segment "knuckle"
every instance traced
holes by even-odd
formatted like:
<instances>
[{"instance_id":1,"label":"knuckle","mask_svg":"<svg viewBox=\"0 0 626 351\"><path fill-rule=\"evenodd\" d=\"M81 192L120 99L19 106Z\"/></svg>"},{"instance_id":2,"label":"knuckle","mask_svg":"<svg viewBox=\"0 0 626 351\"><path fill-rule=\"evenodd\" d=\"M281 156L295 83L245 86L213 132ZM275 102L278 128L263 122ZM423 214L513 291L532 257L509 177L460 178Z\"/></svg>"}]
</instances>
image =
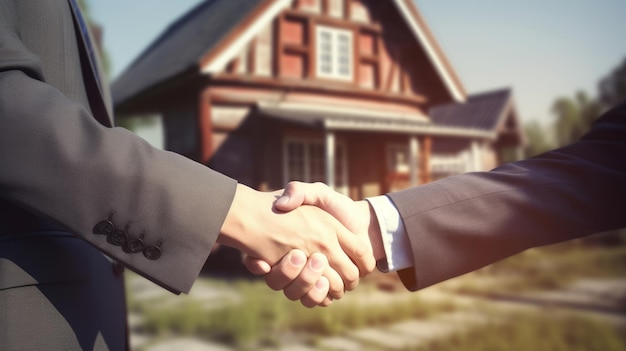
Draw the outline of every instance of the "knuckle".
<instances>
[{"instance_id":1,"label":"knuckle","mask_svg":"<svg viewBox=\"0 0 626 351\"><path fill-rule=\"evenodd\" d=\"M366 247L359 240L358 245L356 245L353 251L353 255L354 255L353 259L363 262L367 260L368 256L368 251Z\"/></svg>"},{"instance_id":2,"label":"knuckle","mask_svg":"<svg viewBox=\"0 0 626 351\"><path fill-rule=\"evenodd\" d=\"M312 308L319 304L317 302L305 297L301 299L301 303L304 307L311 308Z\"/></svg>"},{"instance_id":3,"label":"knuckle","mask_svg":"<svg viewBox=\"0 0 626 351\"><path fill-rule=\"evenodd\" d=\"M285 289L284 294L289 300L294 301L298 300L300 297L301 296L297 296L292 292L286 290Z\"/></svg>"},{"instance_id":4,"label":"knuckle","mask_svg":"<svg viewBox=\"0 0 626 351\"><path fill-rule=\"evenodd\" d=\"M266 277L265 282L266 280L266 285L272 289L272 290L277 291L282 290L282 288L278 282L273 280Z\"/></svg>"},{"instance_id":5,"label":"knuckle","mask_svg":"<svg viewBox=\"0 0 626 351\"><path fill-rule=\"evenodd\" d=\"M286 185L285 190L292 191L294 191L300 187L303 183L298 181L291 181Z\"/></svg>"},{"instance_id":6,"label":"knuckle","mask_svg":"<svg viewBox=\"0 0 626 351\"><path fill-rule=\"evenodd\" d=\"M351 268L345 272L344 279L345 279L346 287L347 290L353 290L358 286L359 278L359 272L357 268Z\"/></svg>"},{"instance_id":7,"label":"knuckle","mask_svg":"<svg viewBox=\"0 0 626 351\"><path fill-rule=\"evenodd\" d=\"M329 290L329 295L334 299L340 299L344 296L345 292L342 285L342 287L333 287L331 286Z\"/></svg>"}]
</instances>

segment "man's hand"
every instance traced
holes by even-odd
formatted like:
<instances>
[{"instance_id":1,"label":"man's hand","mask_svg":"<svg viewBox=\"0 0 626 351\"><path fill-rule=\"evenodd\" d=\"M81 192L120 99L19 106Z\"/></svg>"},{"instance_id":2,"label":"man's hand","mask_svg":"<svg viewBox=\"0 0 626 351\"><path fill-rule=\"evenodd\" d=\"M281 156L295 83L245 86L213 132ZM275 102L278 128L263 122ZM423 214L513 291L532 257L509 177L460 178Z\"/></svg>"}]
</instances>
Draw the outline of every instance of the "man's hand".
<instances>
[{"instance_id":1,"label":"man's hand","mask_svg":"<svg viewBox=\"0 0 626 351\"><path fill-rule=\"evenodd\" d=\"M376 260L385 257L378 220L373 210L366 200L354 201L346 196L333 190L323 183L307 183L292 181L285 188L281 196L275 203L276 209L287 212L291 211L303 205L310 205L318 207L327 212L341 222L345 227L356 235L368 248L367 265L359 265L361 278L370 273L375 269Z\"/></svg>"},{"instance_id":2,"label":"man's hand","mask_svg":"<svg viewBox=\"0 0 626 351\"><path fill-rule=\"evenodd\" d=\"M338 219L362 241L368 245L370 254L366 266L360 266L361 277L368 274L375 268L375 260L385 258L378 222L375 215L368 202L364 201L354 201L347 197L332 190L321 182L312 184L297 182L292 182L287 185L282 195L275 203L276 208L283 211L290 211L302 205L313 205L326 211ZM287 258L282 259L280 264L272 267L267 262L251 257L247 257L245 263L249 270L258 274L266 274L266 281L270 282L280 278L276 277L296 276L289 284L305 290L310 285L294 272L286 273L284 262ZM330 302L326 299L317 299L318 304L325 306ZM306 304L302 301L305 305L313 303L312 298L308 295ZM277 284L274 289L282 289Z\"/></svg>"},{"instance_id":3,"label":"man's hand","mask_svg":"<svg viewBox=\"0 0 626 351\"><path fill-rule=\"evenodd\" d=\"M281 192L269 193L259 192L243 185L238 185L233 202L221 230L218 242L238 249L249 256L258 258L273 266L292 249L301 249L307 255L320 252L327 258L331 268L324 272L330 284L330 297L337 299L343 296L344 290L353 290L358 284L360 267L370 267L371 248L348 230L338 221L327 213L313 206L303 206L287 213L274 210L274 203ZM291 297L299 298L296 293L303 288L293 288L295 292L290 292Z\"/></svg>"},{"instance_id":4,"label":"man's hand","mask_svg":"<svg viewBox=\"0 0 626 351\"><path fill-rule=\"evenodd\" d=\"M325 256L319 253L312 254L308 259L305 253L299 249L294 249L289 253L275 266L273 274L268 274L272 268L266 262L246 256L244 262L251 273L258 275L265 275L265 279L268 286L275 290L284 290L285 296L291 300L300 300L303 305L310 308L317 306L327 306L331 304L333 300L328 296L330 285L329 279L326 277L331 269Z\"/></svg>"}]
</instances>

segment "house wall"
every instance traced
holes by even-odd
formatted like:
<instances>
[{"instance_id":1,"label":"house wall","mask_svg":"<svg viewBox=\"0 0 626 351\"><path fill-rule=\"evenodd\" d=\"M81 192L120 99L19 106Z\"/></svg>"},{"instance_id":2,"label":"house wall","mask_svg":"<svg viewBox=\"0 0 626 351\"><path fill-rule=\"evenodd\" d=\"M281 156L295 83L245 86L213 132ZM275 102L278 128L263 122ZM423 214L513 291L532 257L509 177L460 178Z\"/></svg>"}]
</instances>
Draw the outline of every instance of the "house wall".
<instances>
[{"instance_id":1,"label":"house wall","mask_svg":"<svg viewBox=\"0 0 626 351\"><path fill-rule=\"evenodd\" d=\"M418 98L411 103L417 107L426 109L427 105L451 101L449 94L431 62L396 8L386 1L370 0L294 0L292 7L283 12L251 41L242 52L227 65L223 74L240 76L249 79L268 77L284 86L308 84L321 90L349 88L355 92L375 92L384 96L395 95ZM347 31L352 34L353 74L350 80L317 77L317 60L316 29L318 25Z\"/></svg>"},{"instance_id":2,"label":"house wall","mask_svg":"<svg viewBox=\"0 0 626 351\"><path fill-rule=\"evenodd\" d=\"M383 193L386 162L384 151L384 145L385 139L378 135L360 134L353 134L346 137L348 144L349 192L350 197L356 199L361 199L366 197L379 195Z\"/></svg>"},{"instance_id":3,"label":"house wall","mask_svg":"<svg viewBox=\"0 0 626 351\"><path fill-rule=\"evenodd\" d=\"M223 72L214 74L198 90L202 93L188 94L193 98L189 110L166 114L166 128L172 141L167 147L182 154L192 154L199 149L199 160L247 184L262 189L274 189L284 186L283 169L283 140L286 136L295 137L307 135L323 138L323 132L262 117L254 113L255 107L260 102L284 102L378 110L411 115L424 115L429 105L435 102L446 102L451 99L427 57L394 5L376 0L294 0L293 5L258 33L225 68ZM388 175L386 147L387 143L408 143L407 135L375 133L338 133L337 138L347 142L350 195L356 198L377 195L395 187ZM316 27L319 25L347 31L352 35L353 65L352 78L350 81L317 77ZM419 183L430 181L430 157L432 138L420 135ZM195 122L191 116L195 107L197 118ZM408 177L401 184L407 184Z\"/></svg>"}]
</instances>

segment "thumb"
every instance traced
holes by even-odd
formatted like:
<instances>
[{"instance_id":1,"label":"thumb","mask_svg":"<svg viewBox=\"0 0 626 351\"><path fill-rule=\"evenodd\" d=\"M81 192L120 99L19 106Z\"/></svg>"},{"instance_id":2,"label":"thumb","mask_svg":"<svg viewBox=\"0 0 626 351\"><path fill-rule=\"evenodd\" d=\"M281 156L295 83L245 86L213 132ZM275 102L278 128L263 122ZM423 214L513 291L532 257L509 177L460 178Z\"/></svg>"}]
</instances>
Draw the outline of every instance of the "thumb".
<instances>
[{"instance_id":1,"label":"thumb","mask_svg":"<svg viewBox=\"0 0 626 351\"><path fill-rule=\"evenodd\" d=\"M306 183L293 181L288 183L280 197L276 201L274 205L276 209L281 211L288 212L297 208L305 204L306 196Z\"/></svg>"}]
</instances>

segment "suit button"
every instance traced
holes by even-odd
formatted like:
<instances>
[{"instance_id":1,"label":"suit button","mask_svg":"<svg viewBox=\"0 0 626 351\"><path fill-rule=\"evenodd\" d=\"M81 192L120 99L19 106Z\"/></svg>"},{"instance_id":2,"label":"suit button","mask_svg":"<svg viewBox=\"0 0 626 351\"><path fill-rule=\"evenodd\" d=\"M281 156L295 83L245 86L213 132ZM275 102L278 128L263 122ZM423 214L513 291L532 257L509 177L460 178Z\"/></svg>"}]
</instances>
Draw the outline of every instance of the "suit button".
<instances>
[{"instance_id":1,"label":"suit button","mask_svg":"<svg viewBox=\"0 0 626 351\"><path fill-rule=\"evenodd\" d=\"M123 250L128 253L137 253L142 251L144 246L143 241L140 237L139 239L131 239L127 241L125 246L123 246Z\"/></svg>"},{"instance_id":2,"label":"suit button","mask_svg":"<svg viewBox=\"0 0 626 351\"><path fill-rule=\"evenodd\" d=\"M104 220L99 222L95 225L93 229L93 233L96 234L108 235L112 233L115 229L115 227L113 223L109 220Z\"/></svg>"},{"instance_id":3,"label":"suit button","mask_svg":"<svg viewBox=\"0 0 626 351\"><path fill-rule=\"evenodd\" d=\"M128 236L125 231L121 230L114 230L108 237L108 242L112 244L118 246L123 246L127 243L128 237Z\"/></svg>"},{"instance_id":4,"label":"suit button","mask_svg":"<svg viewBox=\"0 0 626 351\"><path fill-rule=\"evenodd\" d=\"M161 248L158 246L147 246L143 251L144 256L148 259L153 260L157 260L161 255Z\"/></svg>"}]
</instances>

